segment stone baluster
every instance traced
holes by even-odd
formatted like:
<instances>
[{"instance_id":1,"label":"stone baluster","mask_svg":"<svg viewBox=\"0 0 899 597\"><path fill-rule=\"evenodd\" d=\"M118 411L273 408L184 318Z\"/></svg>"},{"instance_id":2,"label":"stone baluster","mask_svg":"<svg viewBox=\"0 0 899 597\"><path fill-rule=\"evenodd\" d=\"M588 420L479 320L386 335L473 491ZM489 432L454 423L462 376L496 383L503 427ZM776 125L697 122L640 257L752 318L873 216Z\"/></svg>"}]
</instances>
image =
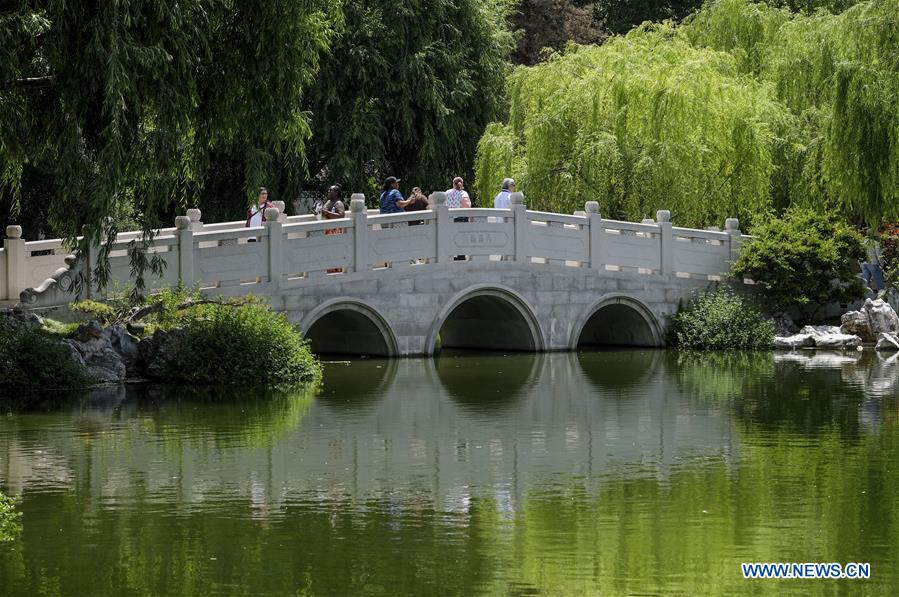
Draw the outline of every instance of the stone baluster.
<instances>
[{"instance_id":1,"label":"stone baluster","mask_svg":"<svg viewBox=\"0 0 899 597\"><path fill-rule=\"evenodd\" d=\"M283 264L283 232L282 223L279 218L281 214L280 210L276 207L265 209L265 226L267 230L269 255L269 265L268 276L270 285L274 289L280 288L283 284L284 273Z\"/></svg>"},{"instance_id":2,"label":"stone baluster","mask_svg":"<svg viewBox=\"0 0 899 597\"><path fill-rule=\"evenodd\" d=\"M670 210L658 210L656 213L656 220L659 228L660 246L660 271L661 275L670 275L674 273L674 241L672 225L670 221Z\"/></svg>"},{"instance_id":3,"label":"stone baluster","mask_svg":"<svg viewBox=\"0 0 899 597\"><path fill-rule=\"evenodd\" d=\"M725 221L725 231L729 237L729 252L728 259L731 264L737 260L739 256L740 249L742 245L742 234L739 228L739 220L736 218L727 218Z\"/></svg>"},{"instance_id":4,"label":"stone baluster","mask_svg":"<svg viewBox=\"0 0 899 597\"><path fill-rule=\"evenodd\" d=\"M350 216L353 222L353 236L354 242L353 263L353 267L352 271L359 272L368 271L370 265L369 260L370 253L369 248L369 231L367 221L367 211L364 194L360 193L355 193L351 195L350 207Z\"/></svg>"},{"instance_id":5,"label":"stone baluster","mask_svg":"<svg viewBox=\"0 0 899 597\"><path fill-rule=\"evenodd\" d=\"M588 220L589 240L588 259L589 267L595 269L604 270L605 266L605 251L603 244L606 239L605 229L602 217L599 212L599 205L597 201L587 201L585 204L585 212Z\"/></svg>"},{"instance_id":6,"label":"stone baluster","mask_svg":"<svg viewBox=\"0 0 899 597\"><path fill-rule=\"evenodd\" d=\"M272 201L273 206L279 210L279 216L278 221L282 223L282 224L286 223L287 216L286 213L286 205L284 201Z\"/></svg>"},{"instance_id":7,"label":"stone baluster","mask_svg":"<svg viewBox=\"0 0 899 597\"><path fill-rule=\"evenodd\" d=\"M452 240L451 236L453 227L446 202L446 192L439 191L431 194L429 198L430 209L435 212L435 218L434 222L435 226L436 244L435 254L437 263L447 263L453 261Z\"/></svg>"},{"instance_id":8,"label":"stone baluster","mask_svg":"<svg viewBox=\"0 0 899 597\"><path fill-rule=\"evenodd\" d=\"M6 226L6 235L3 245L5 250L7 271L7 296L2 298L14 299L28 285L25 276L25 258L26 254L25 241L22 237L22 230L21 226L15 225Z\"/></svg>"},{"instance_id":9,"label":"stone baluster","mask_svg":"<svg viewBox=\"0 0 899 597\"><path fill-rule=\"evenodd\" d=\"M203 231L203 223L201 220L201 210L197 208L191 208L186 211L186 214L190 221L190 227L191 231L195 233Z\"/></svg>"},{"instance_id":10,"label":"stone baluster","mask_svg":"<svg viewBox=\"0 0 899 597\"><path fill-rule=\"evenodd\" d=\"M187 216L176 216L175 221L176 235L178 239L179 253L179 280L186 288L191 288L196 284L194 262L194 247L192 222L191 218L188 214Z\"/></svg>"},{"instance_id":11,"label":"stone baluster","mask_svg":"<svg viewBox=\"0 0 899 597\"><path fill-rule=\"evenodd\" d=\"M527 218L525 198L522 192L515 192L510 195L514 229L514 260L517 262L528 262L530 257L528 253L528 237L529 223Z\"/></svg>"}]
</instances>

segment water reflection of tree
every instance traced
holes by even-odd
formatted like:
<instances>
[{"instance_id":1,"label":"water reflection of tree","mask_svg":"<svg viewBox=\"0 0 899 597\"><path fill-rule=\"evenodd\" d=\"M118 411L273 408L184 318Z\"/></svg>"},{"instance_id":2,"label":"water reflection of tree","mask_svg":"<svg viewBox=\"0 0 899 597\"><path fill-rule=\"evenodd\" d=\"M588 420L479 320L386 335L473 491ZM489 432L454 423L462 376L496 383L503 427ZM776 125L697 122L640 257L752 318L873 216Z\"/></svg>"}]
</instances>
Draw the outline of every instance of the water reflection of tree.
<instances>
[{"instance_id":1,"label":"water reflection of tree","mask_svg":"<svg viewBox=\"0 0 899 597\"><path fill-rule=\"evenodd\" d=\"M515 403L527 394L527 390L536 382L537 374L543 362L542 355L525 353L510 355L487 354L483 355L449 355L445 353L434 359L434 366L440 383L456 403L468 410L483 414L501 414L509 411Z\"/></svg>"},{"instance_id":2,"label":"water reflection of tree","mask_svg":"<svg viewBox=\"0 0 899 597\"><path fill-rule=\"evenodd\" d=\"M864 399L863 388L844 380L846 366L858 366L856 355L843 356L839 359L819 360L819 366L810 367L802 361L780 359L768 352L748 353L728 353L677 353L674 370L678 386L685 394L702 400L726 403L733 413L742 420L755 426L771 430L783 428L810 434L815 434L834 425L843 433L852 435L858 433L860 406Z\"/></svg>"},{"instance_id":3,"label":"water reflection of tree","mask_svg":"<svg viewBox=\"0 0 899 597\"><path fill-rule=\"evenodd\" d=\"M409 501L403 492L360 501L337 490L326 501L296 494L264 523L255 519L251 501L241 497L169 509L150 488L136 482L129 502L107 504L100 513L68 491L30 496L23 504L27 525L14 553L0 553L0 573L8 595L42 594L64 588L70 594L211 594L223 589L244 594L509 594L511 587L535 594L737 594L746 590L738 569L742 561L871 561L874 577L864 585L873 592L896 595L899 590L899 514L894 497L899 491L899 477L893 473L899 458L899 427L894 422L848 446L835 424L810 438L789 430L746 429L739 465L718 460L686 461L664 478L606 475L598 485L585 478L567 477L532 485L520 496L510 519L491 487L472 487L467 508L458 512L435 509L429 492ZM823 581L792 581L789 591L819 591ZM66 541L47 541L47 536L62 536Z\"/></svg>"},{"instance_id":4,"label":"water reflection of tree","mask_svg":"<svg viewBox=\"0 0 899 597\"><path fill-rule=\"evenodd\" d=\"M121 405L120 409L134 409L133 415L148 419L152 432L166 437L179 438L184 435L184 429L190 430L191 441L210 440L218 446L234 445L267 446L299 425L316 394L317 387L314 383L287 389L232 387L161 386L155 385L139 386L129 393L129 402Z\"/></svg>"}]
</instances>

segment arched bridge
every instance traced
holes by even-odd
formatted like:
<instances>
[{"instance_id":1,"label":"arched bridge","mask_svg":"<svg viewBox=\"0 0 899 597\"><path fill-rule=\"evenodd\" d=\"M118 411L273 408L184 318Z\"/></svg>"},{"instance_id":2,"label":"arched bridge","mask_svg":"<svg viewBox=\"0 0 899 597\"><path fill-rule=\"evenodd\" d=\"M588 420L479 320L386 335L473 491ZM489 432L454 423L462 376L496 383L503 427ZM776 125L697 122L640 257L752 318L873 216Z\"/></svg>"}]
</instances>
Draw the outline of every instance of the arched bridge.
<instances>
[{"instance_id":1,"label":"arched bridge","mask_svg":"<svg viewBox=\"0 0 899 597\"><path fill-rule=\"evenodd\" d=\"M564 350L583 345L662 345L666 320L690 294L726 274L744 239L734 218L727 221L724 232L673 227L668 211L658 211L656 220L633 223L601 218L596 201L586 203L585 212L569 215L527 211L522 194L514 193L512 209L447 209L444 193L434 193L429 211L382 215L365 210L364 196L354 194L348 218L318 222L310 216L285 217L278 208L268 210L266 225L247 229L242 222L203 225L198 209L176 219L176 228L159 230L148 249L167 263L163 277L148 279L148 286L160 287L182 282L209 295L232 296L253 294L266 297L308 336L316 352L388 356L432 354L442 347L535 351ZM20 304L28 309L63 305L75 299L76 280L87 275L99 251L92 249L85 259L67 257L67 264L45 279L63 258L60 241L24 242L19 227L9 227L0 262L0 297L20 290ZM121 234L110 252L111 279L123 287L130 278L128 247L140 233ZM90 283L79 286L89 295Z\"/></svg>"}]
</instances>

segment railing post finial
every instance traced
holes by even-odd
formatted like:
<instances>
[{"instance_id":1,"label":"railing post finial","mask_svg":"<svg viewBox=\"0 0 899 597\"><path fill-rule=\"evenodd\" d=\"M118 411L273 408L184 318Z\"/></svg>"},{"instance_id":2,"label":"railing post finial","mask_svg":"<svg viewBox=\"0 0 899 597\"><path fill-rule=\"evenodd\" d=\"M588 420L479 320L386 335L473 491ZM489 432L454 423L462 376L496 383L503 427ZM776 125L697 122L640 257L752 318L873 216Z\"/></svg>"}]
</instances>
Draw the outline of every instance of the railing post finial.
<instances>
[{"instance_id":1,"label":"railing post finial","mask_svg":"<svg viewBox=\"0 0 899 597\"><path fill-rule=\"evenodd\" d=\"M525 195L521 192L515 192L510 194L510 201L512 205L525 205Z\"/></svg>"},{"instance_id":2,"label":"railing post finial","mask_svg":"<svg viewBox=\"0 0 899 597\"><path fill-rule=\"evenodd\" d=\"M599 214L599 203L596 201L587 201L585 204L585 211L588 216L591 214Z\"/></svg>"},{"instance_id":3,"label":"railing post finial","mask_svg":"<svg viewBox=\"0 0 899 597\"><path fill-rule=\"evenodd\" d=\"M366 211L365 200L365 195L361 193L353 193L351 196L350 209L351 213L362 213Z\"/></svg>"},{"instance_id":4,"label":"railing post finial","mask_svg":"<svg viewBox=\"0 0 899 597\"><path fill-rule=\"evenodd\" d=\"M725 230L730 233L740 233L739 226L739 220L736 218L727 218L725 221Z\"/></svg>"}]
</instances>

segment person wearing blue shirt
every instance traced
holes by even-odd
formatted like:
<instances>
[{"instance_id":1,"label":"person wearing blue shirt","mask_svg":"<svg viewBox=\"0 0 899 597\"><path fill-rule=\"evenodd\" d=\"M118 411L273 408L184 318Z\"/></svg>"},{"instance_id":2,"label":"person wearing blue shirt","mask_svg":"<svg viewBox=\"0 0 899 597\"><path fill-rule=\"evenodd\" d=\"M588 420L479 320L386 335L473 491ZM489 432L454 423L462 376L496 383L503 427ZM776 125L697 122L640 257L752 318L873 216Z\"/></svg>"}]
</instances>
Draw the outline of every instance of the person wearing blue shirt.
<instances>
[{"instance_id":1,"label":"person wearing blue shirt","mask_svg":"<svg viewBox=\"0 0 899 597\"><path fill-rule=\"evenodd\" d=\"M398 188L400 180L392 176L388 176L385 180L383 191L380 196L380 214L399 213L403 213L405 207L413 202L413 199L405 200Z\"/></svg>"}]
</instances>

